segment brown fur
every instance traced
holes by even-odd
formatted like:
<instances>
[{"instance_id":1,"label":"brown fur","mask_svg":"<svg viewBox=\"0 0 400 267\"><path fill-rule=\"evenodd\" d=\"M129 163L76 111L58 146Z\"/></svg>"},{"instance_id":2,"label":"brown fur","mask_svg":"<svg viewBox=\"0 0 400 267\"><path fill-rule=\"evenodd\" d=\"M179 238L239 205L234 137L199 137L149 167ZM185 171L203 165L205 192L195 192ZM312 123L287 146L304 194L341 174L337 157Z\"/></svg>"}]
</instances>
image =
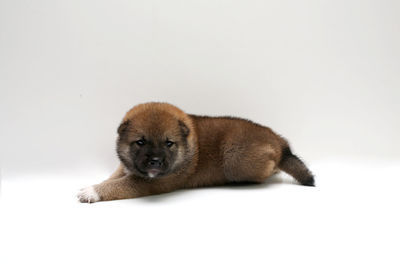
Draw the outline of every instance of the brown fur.
<instances>
[{"instance_id":1,"label":"brown fur","mask_svg":"<svg viewBox=\"0 0 400 267\"><path fill-rule=\"evenodd\" d=\"M220 185L233 182L255 182L260 183L264 181L279 169L286 171L304 185L313 185L313 176L302 162L290 151L287 141L268 128L243 119L227 117L212 117L189 115L174 106L164 103L147 103L136 106L127 112L118 130L119 136L117 146L118 154L127 156L130 144L144 135L160 138L171 136L175 138L182 134L178 125L185 124L188 130L186 151L181 147L177 148L176 171L159 178L146 179L131 172L121 156L122 163L109 179L93 187L102 200L110 200L132 198L174 191L178 189ZM79 198L83 202L90 202L83 198Z\"/></svg>"}]
</instances>

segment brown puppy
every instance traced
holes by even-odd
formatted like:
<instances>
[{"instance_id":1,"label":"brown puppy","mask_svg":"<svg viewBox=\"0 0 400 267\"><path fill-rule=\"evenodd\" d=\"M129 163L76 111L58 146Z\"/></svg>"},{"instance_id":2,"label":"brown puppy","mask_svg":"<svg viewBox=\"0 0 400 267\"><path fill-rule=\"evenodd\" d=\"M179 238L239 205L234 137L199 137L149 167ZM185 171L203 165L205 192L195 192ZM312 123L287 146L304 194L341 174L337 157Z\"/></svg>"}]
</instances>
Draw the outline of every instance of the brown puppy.
<instances>
[{"instance_id":1,"label":"brown puppy","mask_svg":"<svg viewBox=\"0 0 400 267\"><path fill-rule=\"evenodd\" d=\"M298 157L293 155L286 140L276 134L270 129L243 119L227 117L212 117L188 115L176 107L166 103L146 103L134 107L127 113L118 129L117 151L121 164L108 180L96 185L82 189L78 195L80 202L91 202L132 198L169 192L179 189L218 185L235 182L262 182L279 169L287 172L303 185L314 186L314 179L312 174Z\"/></svg>"}]
</instances>

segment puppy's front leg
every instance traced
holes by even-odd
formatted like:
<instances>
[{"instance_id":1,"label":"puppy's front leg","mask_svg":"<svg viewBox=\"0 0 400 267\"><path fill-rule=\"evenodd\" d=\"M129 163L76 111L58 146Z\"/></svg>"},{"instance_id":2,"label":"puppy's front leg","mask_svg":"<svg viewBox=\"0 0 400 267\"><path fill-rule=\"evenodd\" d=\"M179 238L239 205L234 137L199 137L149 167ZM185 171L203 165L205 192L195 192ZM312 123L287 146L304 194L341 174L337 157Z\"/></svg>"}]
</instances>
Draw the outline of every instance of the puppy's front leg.
<instances>
[{"instance_id":1,"label":"puppy's front leg","mask_svg":"<svg viewBox=\"0 0 400 267\"><path fill-rule=\"evenodd\" d=\"M87 203L92 203L100 201L123 199L132 198L148 195L148 193L144 185L137 182L130 176L125 176L123 177L110 179L96 185L81 189L77 196L80 202Z\"/></svg>"}]
</instances>

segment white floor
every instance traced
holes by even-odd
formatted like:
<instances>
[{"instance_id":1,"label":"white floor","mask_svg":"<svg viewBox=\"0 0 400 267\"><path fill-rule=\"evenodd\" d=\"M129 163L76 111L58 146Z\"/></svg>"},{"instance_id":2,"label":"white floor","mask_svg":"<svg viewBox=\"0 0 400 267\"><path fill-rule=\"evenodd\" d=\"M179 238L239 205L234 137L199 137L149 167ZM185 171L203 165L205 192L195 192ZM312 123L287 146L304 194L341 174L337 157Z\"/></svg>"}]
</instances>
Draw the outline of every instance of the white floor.
<instances>
[{"instance_id":1,"label":"white floor","mask_svg":"<svg viewBox=\"0 0 400 267\"><path fill-rule=\"evenodd\" d=\"M104 180L108 174L34 175L2 178L1 209L0 265L5 267L16 266L280 266L400 266L400 162L356 161L331 161L310 164L316 176L317 188L298 186L287 176L280 174L263 185L231 186L180 191L168 194L137 199L89 204L78 203L74 196L80 188Z\"/></svg>"}]
</instances>

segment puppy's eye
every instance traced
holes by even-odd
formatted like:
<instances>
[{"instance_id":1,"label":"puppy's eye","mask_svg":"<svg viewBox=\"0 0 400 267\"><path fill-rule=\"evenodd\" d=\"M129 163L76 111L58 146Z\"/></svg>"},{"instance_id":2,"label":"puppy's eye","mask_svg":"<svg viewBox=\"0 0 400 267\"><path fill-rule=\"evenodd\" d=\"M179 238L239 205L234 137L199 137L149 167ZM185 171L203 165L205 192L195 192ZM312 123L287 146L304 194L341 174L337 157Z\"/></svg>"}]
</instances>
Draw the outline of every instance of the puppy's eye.
<instances>
[{"instance_id":1,"label":"puppy's eye","mask_svg":"<svg viewBox=\"0 0 400 267\"><path fill-rule=\"evenodd\" d=\"M140 146L146 145L145 144L145 140L137 140L135 143Z\"/></svg>"},{"instance_id":2,"label":"puppy's eye","mask_svg":"<svg viewBox=\"0 0 400 267\"><path fill-rule=\"evenodd\" d=\"M170 141L166 141L166 146L168 147L172 147L174 144L174 142Z\"/></svg>"}]
</instances>

